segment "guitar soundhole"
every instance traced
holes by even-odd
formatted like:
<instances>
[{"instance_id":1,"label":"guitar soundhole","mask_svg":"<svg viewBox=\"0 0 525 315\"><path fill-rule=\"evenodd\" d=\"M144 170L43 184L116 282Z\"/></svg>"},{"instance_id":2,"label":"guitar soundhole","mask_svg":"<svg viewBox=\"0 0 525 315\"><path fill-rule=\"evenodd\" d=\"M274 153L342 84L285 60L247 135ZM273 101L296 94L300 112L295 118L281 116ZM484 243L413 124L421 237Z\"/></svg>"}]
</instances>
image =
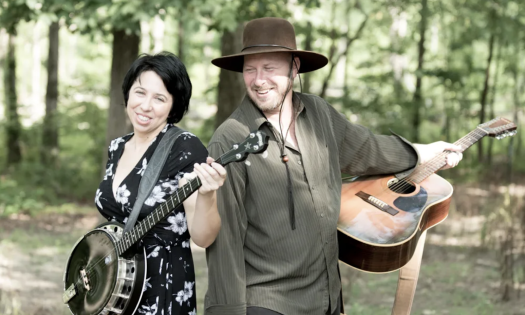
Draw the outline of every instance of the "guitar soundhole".
<instances>
[{"instance_id":1,"label":"guitar soundhole","mask_svg":"<svg viewBox=\"0 0 525 315\"><path fill-rule=\"evenodd\" d=\"M403 180L399 180L396 178L392 178L387 184L389 189L396 193L401 194L409 194L413 193L416 189L415 185L410 182Z\"/></svg>"}]
</instances>

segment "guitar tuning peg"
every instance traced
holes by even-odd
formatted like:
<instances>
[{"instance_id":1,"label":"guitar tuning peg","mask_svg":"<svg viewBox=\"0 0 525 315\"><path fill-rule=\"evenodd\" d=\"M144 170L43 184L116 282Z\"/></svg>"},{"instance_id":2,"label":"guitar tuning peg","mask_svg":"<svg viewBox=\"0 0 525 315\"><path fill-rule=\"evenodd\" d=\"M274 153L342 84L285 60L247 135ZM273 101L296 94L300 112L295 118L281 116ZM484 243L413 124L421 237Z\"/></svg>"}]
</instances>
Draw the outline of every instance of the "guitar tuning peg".
<instances>
[{"instance_id":1,"label":"guitar tuning peg","mask_svg":"<svg viewBox=\"0 0 525 315\"><path fill-rule=\"evenodd\" d=\"M501 135L497 135L496 138L497 140L501 140L502 138L502 136Z\"/></svg>"}]
</instances>

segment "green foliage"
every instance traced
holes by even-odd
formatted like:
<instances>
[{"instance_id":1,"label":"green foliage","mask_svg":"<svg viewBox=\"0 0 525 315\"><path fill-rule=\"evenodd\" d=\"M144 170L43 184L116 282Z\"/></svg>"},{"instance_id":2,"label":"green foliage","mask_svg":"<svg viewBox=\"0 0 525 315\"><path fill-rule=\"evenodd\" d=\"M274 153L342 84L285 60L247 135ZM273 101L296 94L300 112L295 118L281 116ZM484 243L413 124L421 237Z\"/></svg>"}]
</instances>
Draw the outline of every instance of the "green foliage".
<instances>
[{"instance_id":1,"label":"green foliage","mask_svg":"<svg viewBox=\"0 0 525 315\"><path fill-rule=\"evenodd\" d=\"M16 34L16 28L17 24L21 21L28 21L35 18L39 7L37 0L13 0L9 1L2 1L0 4L0 27L5 28L9 34Z\"/></svg>"},{"instance_id":2,"label":"green foliage","mask_svg":"<svg viewBox=\"0 0 525 315\"><path fill-rule=\"evenodd\" d=\"M195 2L196 6L200 1L199 10L200 14L212 21L208 28L221 31L226 30L231 32L237 27L238 23L248 21L257 18L272 16L286 18L291 16L287 6L287 0L227 0L200 0Z\"/></svg>"},{"instance_id":3,"label":"green foliage","mask_svg":"<svg viewBox=\"0 0 525 315\"><path fill-rule=\"evenodd\" d=\"M43 207L45 202L41 201L47 197L44 189L40 187L35 187L32 189L28 189L15 180L4 176L0 182L0 217L7 216L24 211L27 212L33 209L39 209Z\"/></svg>"},{"instance_id":4,"label":"green foliage","mask_svg":"<svg viewBox=\"0 0 525 315\"><path fill-rule=\"evenodd\" d=\"M36 213L46 205L59 205L68 201L91 202L100 180L102 161L105 157L100 153L105 143L106 111L100 109L97 105L87 102L80 102L69 106L65 105L58 118L59 122L60 153L58 163L52 168L45 167L40 161L40 143L42 126L38 123L23 131L24 150L23 155L25 159L16 168L5 175L0 185L0 215L8 215L12 213L25 212Z\"/></svg>"}]
</instances>

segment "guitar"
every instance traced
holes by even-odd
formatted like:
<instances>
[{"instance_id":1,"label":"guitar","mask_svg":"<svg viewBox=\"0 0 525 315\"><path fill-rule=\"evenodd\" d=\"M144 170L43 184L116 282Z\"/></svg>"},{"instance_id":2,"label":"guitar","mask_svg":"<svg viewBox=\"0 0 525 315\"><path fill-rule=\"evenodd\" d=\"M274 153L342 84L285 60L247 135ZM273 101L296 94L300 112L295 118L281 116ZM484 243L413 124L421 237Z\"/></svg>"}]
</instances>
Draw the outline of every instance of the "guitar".
<instances>
[{"instance_id":1,"label":"guitar","mask_svg":"<svg viewBox=\"0 0 525 315\"><path fill-rule=\"evenodd\" d=\"M139 304L146 281L146 254L145 249L137 250L135 245L159 222L166 217L186 199L201 187L201 182L199 178L195 177L182 186L131 230L123 235L124 225L116 222L107 222L90 231L80 238L74 246L67 262L64 278L65 291L63 295L63 301L74 315L111 315L116 314L131 315L135 313ZM251 132L241 144L233 144L233 148L214 161L224 166L232 162L239 162L245 160L249 154L257 154L266 150L269 137L262 131Z\"/></svg>"},{"instance_id":2,"label":"guitar","mask_svg":"<svg viewBox=\"0 0 525 315\"><path fill-rule=\"evenodd\" d=\"M344 182L342 186L341 206L338 226L339 260L355 268L368 272L383 273L394 271L404 266L412 257L421 234L426 230L444 221L448 214L453 189L450 183L434 173L446 164L446 156L452 151L445 151L426 163L419 165L407 178L399 179L394 176L378 176L362 178L349 182ZM516 134L516 125L505 118L496 118L479 126L454 144L462 147L463 151L485 136L497 137L497 139Z\"/></svg>"}]
</instances>

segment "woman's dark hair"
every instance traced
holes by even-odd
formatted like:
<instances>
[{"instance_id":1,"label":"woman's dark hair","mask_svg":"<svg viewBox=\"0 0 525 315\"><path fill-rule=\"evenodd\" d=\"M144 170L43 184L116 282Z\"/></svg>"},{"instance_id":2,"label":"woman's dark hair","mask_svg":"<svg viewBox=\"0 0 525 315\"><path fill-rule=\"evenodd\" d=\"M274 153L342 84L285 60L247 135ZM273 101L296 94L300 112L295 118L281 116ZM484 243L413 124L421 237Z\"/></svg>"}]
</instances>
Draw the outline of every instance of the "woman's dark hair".
<instances>
[{"instance_id":1,"label":"woman's dark hair","mask_svg":"<svg viewBox=\"0 0 525 315\"><path fill-rule=\"evenodd\" d=\"M177 56L168 52L162 52L154 55L141 54L138 59L134 61L123 80L122 89L126 107L129 97L129 92L135 81L139 79L141 74L146 71L154 71L162 80L167 90L171 95L173 99L173 103L167 121L169 123L176 123L180 121L188 109L192 91L192 85L184 65Z\"/></svg>"}]
</instances>

